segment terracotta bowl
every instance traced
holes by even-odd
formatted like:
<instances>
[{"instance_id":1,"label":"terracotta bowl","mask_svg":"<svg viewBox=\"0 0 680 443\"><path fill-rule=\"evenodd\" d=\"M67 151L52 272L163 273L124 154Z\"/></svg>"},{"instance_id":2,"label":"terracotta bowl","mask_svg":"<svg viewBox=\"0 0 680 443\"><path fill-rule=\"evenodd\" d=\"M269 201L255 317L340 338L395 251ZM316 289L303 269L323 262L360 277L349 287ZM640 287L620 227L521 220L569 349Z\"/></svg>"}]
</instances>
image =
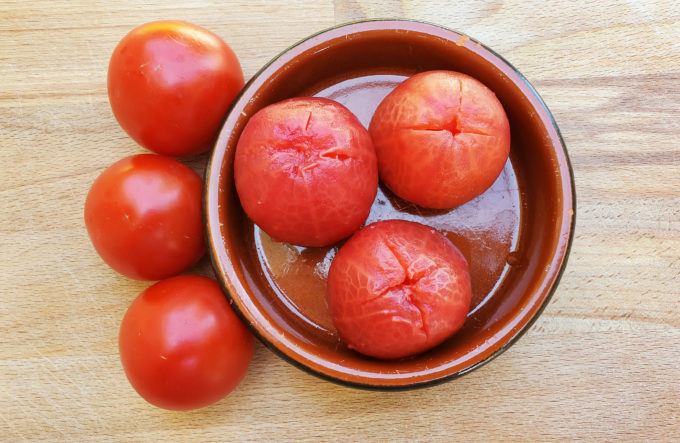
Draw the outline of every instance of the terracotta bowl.
<instances>
[{"instance_id":1,"label":"terracotta bowl","mask_svg":"<svg viewBox=\"0 0 680 443\"><path fill-rule=\"evenodd\" d=\"M467 36L430 24L406 21L363 21L332 28L305 39L276 57L251 79L230 109L218 138L206 174L205 210L208 242L216 274L238 314L264 344L291 363L322 378L350 386L373 389L401 389L431 385L468 373L502 353L526 331L548 303L566 264L574 227L574 196L573 179L565 146L550 112L527 80L500 56ZM423 354L401 361L382 361L354 353L340 340L332 324L325 300L325 287L328 268L339 245L323 248L303 248L273 241L248 219L240 205L233 180L233 159L238 138L248 118L264 106L290 97L316 95L334 99L351 109L366 126L382 97L413 73L436 69L454 70L471 75L490 87L501 101L509 117L512 137L510 158L496 183L480 197L452 210L425 210L399 199L381 185L367 223L390 218L414 220L437 228L456 244L471 265L473 305L463 328L446 342Z\"/></svg>"}]
</instances>

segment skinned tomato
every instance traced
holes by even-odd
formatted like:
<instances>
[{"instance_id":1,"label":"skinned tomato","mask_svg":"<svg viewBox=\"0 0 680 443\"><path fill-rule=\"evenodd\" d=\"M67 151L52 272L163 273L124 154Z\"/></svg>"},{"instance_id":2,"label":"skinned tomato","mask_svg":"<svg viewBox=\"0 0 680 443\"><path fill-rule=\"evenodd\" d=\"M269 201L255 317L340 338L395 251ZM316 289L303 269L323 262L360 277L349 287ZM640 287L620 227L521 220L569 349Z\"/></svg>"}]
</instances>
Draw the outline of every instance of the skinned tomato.
<instances>
[{"instance_id":1,"label":"skinned tomato","mask_svg":"<svg viewBox=\"0 0 680 443\"><path fill-rule=\"evenodd\" d=\"M397 359L421 353L437 345L452 335L464 324L471 303L471 284L468 263L458 249L444 236L432 228L418 223L399 220L387 220L368 225L357 232L339 249L331 265L328 276L327 299L333 322L340 336L350 348L366 355L384 359Z\"/></svg>"},{"instance_id":2,"label":"skinned tomato","mask_svg":"<svg viewBox=\"0 0 680 443\"><path fill-rule=\"evenodd\" d=\"M492 91L476 79L460 73L447 71L431 71L414 75L399 85L379 104L368 128L375 145L381 180L399 197L424 207L443 209L460 205L481 194L492 185L501 172L508 158L510 147L510 126L503 107Z\"/></svg>"},{"instance_id":3,"label":"skinned tomato","mask_svg":"<svg viewBox=\"0 0 680 443\"><path fill-rule=\"evenodd\" d=\"M200 153L208 150L228 108L244 84L243 74L237 57L228 45L216 35L205 29L189 23L177 21L160 21L144 24L134 29L123 38L115 48L110 61L108 72L108 95L114 115L124 130L137 142L146 148L159 154L171 156L183 156Z\"/></svg>"},{"instance_id":4,"label":"skinned tomato","mask_svg":"<svg viewBox=\"0 0 680 443\"><path fill-rule=\"evenodd\" d=\"M234 164L235 183L239 198L245 212L256 224L277 241L283 241L303 246L325 246L348 236L362 225L367 217L377 192L378 176L375 152L368 132L351 112L341 104L325 98L294 98L265 107L250 118L239 139L236 150Z\"/></svg>"},{"instance_id":5,"label":"skinned tomato","mask_svg":"<svg viewBox=\"0 0 680 443\"><path fill-rule=\"evenodd\" d=\"M223 398L237 386L245 375L252 358L254 345L253 337L231 308L219 286L214 280L202 276L182 275L158 282L141 293L128 308L120 327L119 342L120 358L127 377L134 388L149 403L166 409L179 410L195 409L209 405Z\"/></svg>"},{"instance_id":6,"label":"skinned tomato","mask_svg":"<svg viewBox=\"0 0 680 443\"><path fill-rule=\"evenodd\" d=\"M194 171L176 160L152 154L141 154L122 159L105 170L94 182L87 196L84 211L84 217L89 236L95 248L104 261L116 271L130 278L141 280L157 280L178 274L196 263L205 252L201 207L202 180Z\"/></svg>"}]
</instances>

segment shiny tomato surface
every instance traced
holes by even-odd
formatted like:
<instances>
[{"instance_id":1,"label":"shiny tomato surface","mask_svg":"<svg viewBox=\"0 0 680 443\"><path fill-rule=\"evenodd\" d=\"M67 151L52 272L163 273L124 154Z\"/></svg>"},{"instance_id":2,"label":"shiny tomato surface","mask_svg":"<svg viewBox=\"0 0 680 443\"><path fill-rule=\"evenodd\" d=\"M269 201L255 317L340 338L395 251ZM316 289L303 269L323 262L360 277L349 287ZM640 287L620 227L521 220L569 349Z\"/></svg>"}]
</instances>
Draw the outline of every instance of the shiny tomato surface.
<instances>
[{"instance_id":1,"label":"shiny tomato surface","mask_svg":"<svg viewBox=\"0 0 680 443\"><path fill-rule=\"evenodd\" d=\"M380 178L394 193L404 199L424 207L444 209L460 205L481 194L492 185L502 170L509 156L510 144L510 126L502 105L491 90L475 79L460 73L448 71L430 71L415 75L399 85L380 103L368 128L375 145L379 166Z\"/></svg>"},{"instance_id":2,"label":"shiny tomato surface","mask_svg":"<svg viewBox=\"0 0 680 443\"><path fill-rule=\"evenodd\" d=\"M87 196L84 211L85 223L92 243L103 260L116 271L130 278L141 280L158 280L180 273L196 263L205 252L201 210L202 180L193 170L176 160L153 154L141 154L122 159L105 170L94 182Z\"/></svg>"},{"instance_id":3,"label":"shiny tomato surface","mask_svg":"<svg viewBox=\"0 0 680 443\"><path fill-rule=\"evenodd\" d=\"M217 283L213 280L202 276L182 275L158 282L141 293L128 308L120 327L119 342L120 358L127 377L134 388L145 400L159 407L176 410L187 410L207 406L223 398L237 386L245 375L252 358L254 343L253 337L233 311Z\"/></svg>"},{"instance_id":4,"label":"shiny tomato surface","mask_svg":"<svg viewBox=\"0 0 680 443\"><path fill-rule=\"evenodd\" d=\"M434 229L418 223L399 220L387 220L374 223L359 230L340 248L331 265L328 277L327 298L333 321L339 334L350 348L369 356L385 359L396 359L411 356L428 350L451 336L464 324L471 303L471 284L468 263L458 249L445 237Z\"/></svg>"},{"instance_id":5,"label":"shiny tomato surface","mask_svg":"<svg viewBox=\"0 0 680 443\"><path fill-rule=\"evenodd\" d=\"M114 50L108 69L108 94L113 113L123 129L139 144L159 154L170 156L183 156L200 153L209 149L229 106L245 83L240 64L231 48L215 34L196 25L178 21L160 21L144 24L134 29L121 40Z\"/></svg>"},{"instance_id":6,"label":"shiny tomato surface","mask_svg":"<svg viewBox=\"0 0 680 443\"><path fill-rule=\"evenodd\" d=\"M341 104L325 98L294 98L265 107L250 118L239 139L236 150L234 166L235 182L241 204L247 215L268 234L276 240L303 246L322 246L330 244L348 236L361 226L367 217L377 192L378 176L375 152L368 132L351 112Z\"/></svg>"}]
</instances>

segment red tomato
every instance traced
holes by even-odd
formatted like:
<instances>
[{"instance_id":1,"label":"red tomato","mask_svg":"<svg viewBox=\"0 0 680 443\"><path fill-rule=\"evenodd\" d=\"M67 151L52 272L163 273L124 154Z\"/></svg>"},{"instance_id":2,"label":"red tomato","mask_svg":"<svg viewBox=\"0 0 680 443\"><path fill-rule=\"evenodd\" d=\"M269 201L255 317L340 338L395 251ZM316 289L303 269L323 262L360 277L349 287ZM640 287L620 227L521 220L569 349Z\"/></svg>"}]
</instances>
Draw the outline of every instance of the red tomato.
<instances>
[{"instance_id":1,"label":"red tomato","mask_svg":"<svg viewBox=\"0 0 680 443\"><path fill-rule=\"evenodd\" d=\"M84 213L86 226L93 245L104 261L115 270L130 278L141 280L158 280L180 273L196 263L205 252L201 210L202 180L194 171L176 160L152 154L141 154L120 160L105 170L94 182L87 196Z\"/></svg>"},{"instance_id":2,"label":"red tomato","mask_svg":"<svg viewBox=\"0 0 680 443\"><path fill-rule=\"evenodd\" d=\"M447 71L431 71L418 74L404 81L380 103L368 128L375 144L381 180L399 197L424 207L435 208L450 208L464 203L481 194L492 185L502 170L508 158L510 146L510 129L507 117L501 104L492 91L475 79L464 74Z\"/></svg>"},{"instance_id":3,"label":"red tomato","mask_svg":"<svg viewBox=\"0 0 680 443\"><path fill-rule=\"evenodd\" d=\"M182 275L158 282L141 293L128 308L121 325L119 337L119 348L121 361L127 377L134 388L149 403L166 409L185 410L207 406L223 398L235 388L245 375L252 358L254 343L253 337L231 308L219 286L214 280L202 276Z\"/></svg>"},{"instance_id":4,"label":"red tomato","mask_svg":"<svg viewBox=\"0 0 680 443\"><path fill-rule=\"evenodd\" d=\"M339 334L351 349L370 356L386 359L395 359L418 354L439 344L462 327L471 303L471 283L467 261L455 246L444 236L432 228L418 223L399 220L388 220L371 224L361 229L340 248L331 265L328 276L327 297L332 318Z\"/></svg>"},{"instance_id":5,"label":"red tomato","mask_svg":"<svg viewBox=\"0 0 680 443\"><path fill-rule=\"evenodd\" d=\"M113 113L123 129L139 144L157 153L170 156L182 156L199 153L208 150L228 108L244 84L243 74L238 60L231 48L215 34L203 28L189 23L176 21L162 21L148 23L135 28L123 38L115 48L109 64L108 77L108 93Z\"/></svg>"},{"instance_id":6,"label":"red tomato","mask_svg":"<svg viewBox=\"0 0 680 443\"><path fill-rule=\"evenodd\" d=\"M251 117L241 135L236 148L234 170L236 187L242 205L247 215L274 239L304 246L325 246L346 237L360 227L367 217L377 192L378 175L375 153L369 134L354 115L341 104L325 98L294 98L268 106Z\"/></svg>"}]
</instances>

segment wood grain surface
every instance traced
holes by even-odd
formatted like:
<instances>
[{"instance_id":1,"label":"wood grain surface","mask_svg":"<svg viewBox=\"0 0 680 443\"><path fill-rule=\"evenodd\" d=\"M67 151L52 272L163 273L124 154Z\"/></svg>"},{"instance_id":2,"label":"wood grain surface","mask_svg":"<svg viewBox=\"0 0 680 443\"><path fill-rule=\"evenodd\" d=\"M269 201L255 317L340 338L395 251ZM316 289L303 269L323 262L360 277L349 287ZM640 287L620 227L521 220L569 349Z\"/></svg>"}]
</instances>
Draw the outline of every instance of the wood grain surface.
<instances>
[{"instance_id":1,"label":"wood grain surface","mask_svg":"<svg viewBox=\"0 0 680 443\"><path fill-rule=\"evenodd\" d=\"M605 0L594 2L528 0L484 1L365 1L359 0L293 1L12 1L0 0L0 440L236 440L381 440L680 440L680 4L673 0ZM250 372L236 391L214 406L187 413L164 411L142 401L126 381L117 353L117 331L126 307L149 283L128 280L106 267L91 246L83 222L83 204L90 185L102 170L123 156L143 152L116 124L106 98L106 69L113 47L132 27L153 19L183 19L211 29L229 43L240 58L247 79L276 54L303 37L332 25L366 17L401 17L431 21L464 32L494 48L525 74L546 101L561 129L573 163L577 195L577 228L569 263L562 282L543 315L519 342L493 362L454 382L413 392L387 393L354 390L322 381L287 364L258 343ZM203 171L207 155L187 160L198 171ZM205 258L194 272L210 275L210 265Z\"/></svg>"}]
</instances>

